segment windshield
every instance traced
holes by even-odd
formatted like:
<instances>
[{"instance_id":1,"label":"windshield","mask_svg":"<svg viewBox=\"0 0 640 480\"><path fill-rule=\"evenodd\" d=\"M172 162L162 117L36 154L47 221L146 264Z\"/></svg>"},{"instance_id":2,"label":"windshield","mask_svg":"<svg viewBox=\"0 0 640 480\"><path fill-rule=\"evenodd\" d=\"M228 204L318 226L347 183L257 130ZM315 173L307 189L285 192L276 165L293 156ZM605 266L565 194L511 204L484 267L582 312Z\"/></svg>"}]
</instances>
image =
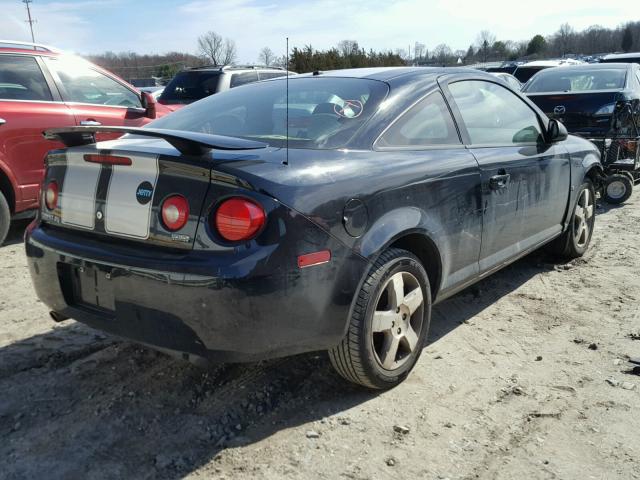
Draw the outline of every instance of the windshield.
<instances>
[{"instance_id":1,"label":"windshield","mask_svg":"<svg viewBox=\"0 0 640 480\"><path fill-rule=\"evenodd\" d=\"M332 149L342 147L375 111L388 92L387 84L379 81L353 78L308 77L289 79L288 139L290 148ZM265 142L272 146L283 147L287 139L286 120L287 116L286 83L285 78L251 84L216 94L149 124L149 127L181 130L238 137Z\"/></svg>"},{"instance_id":2,"label":"windshield","mask_svg":"<svg viewBox=\"0 0 640 480\"><path fill-rule=\"evenodd\" d=\"M217 71L188 71L179 73L168 83L158 100L165 103L191 103L216 93L221 72Z\"/></svg>"},{"instance_id":3,"label":"windshield","mask_svg":"<svg viewBox=\"0 0 640 480\"><path fill-rule=\"evenodd\" d=\"M596 69L590 69L586 68L576 69L558 68L556 69L551 69L541 72L534 77L526 88L526 93L555 92L578 92L600 90L620 89L624 88L626 77L626 69L604 69L600 68Z\"/></svg>"}]
</instances>

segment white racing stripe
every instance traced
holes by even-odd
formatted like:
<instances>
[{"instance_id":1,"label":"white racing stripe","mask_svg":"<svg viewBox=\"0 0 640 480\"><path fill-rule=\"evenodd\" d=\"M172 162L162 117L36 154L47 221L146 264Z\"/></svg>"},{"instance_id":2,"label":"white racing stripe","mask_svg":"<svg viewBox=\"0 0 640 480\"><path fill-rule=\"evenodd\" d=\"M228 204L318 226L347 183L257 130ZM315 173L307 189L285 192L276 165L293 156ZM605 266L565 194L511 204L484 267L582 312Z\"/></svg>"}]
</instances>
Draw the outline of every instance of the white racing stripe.
<instances>
[{"instance_id":1,"label":"white racing stripe","mask_svg":"<svg viewBox=\"0 0 640 480\"><path fill-rule=\"evenodd\" d=\"M62 190L60 194L61 218L62 224L88 229L94 229L95 223L95 201L97 186L101 170L101 165L84 161L84 152L73 151L66 154L67 165Z\"/></svg>"},{"instance_id":2,"label":"white racing stripe","mask_svg":"<svg viewBox=\"0 0 640 480\"><path fill-rule=\"evenodd\" d=\"M149 235L150 222L153 200L153 195L148 199L147 203L141 204L135 196L139 186L145 182L150 182L154 194L158 175L158 155L136 155L125 155L133 160L131 166L114 165L111 176L106 200L105 213L105 229L107 233L137 238L146 239Z\"/></svg>"}]
</instances>

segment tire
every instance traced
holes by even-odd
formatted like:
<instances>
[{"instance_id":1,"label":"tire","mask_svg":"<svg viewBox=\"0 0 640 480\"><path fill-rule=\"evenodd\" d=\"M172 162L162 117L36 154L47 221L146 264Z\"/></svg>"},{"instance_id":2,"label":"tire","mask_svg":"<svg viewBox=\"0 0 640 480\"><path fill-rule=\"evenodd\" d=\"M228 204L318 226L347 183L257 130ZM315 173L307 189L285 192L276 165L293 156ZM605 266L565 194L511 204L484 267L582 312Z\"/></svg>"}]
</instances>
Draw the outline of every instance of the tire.
<instances>
[{"instance_id":1,"label":"tire","mask_svg":"<svg viewBox=\"0 0 640 480\"><path fill-rule=\"evenodd\" d=\"M626 201L631 196L633 189L633 182L628 175L618 173L607 176L607 177L603 185L603 197L606 202L612 204L620 204Z\"/></svg>"},{"instance_id":2,"label":"tire","mask_svg":"<svg viewBox=\"0 0 640 480\"><path fill-rule=\"evenodd\" d=\"M588 179L585 179L578 192L576 201L567 230L557 239L552 243L552 252L561 257L568 259L572 259L580 257L587 251L591 240L595 223L595 189L592 182Z\"/></svg>"},{"instance_id":3,"label":"tire","mask_svg":"<svg viewBox=\"0 0 640 480\"><path fill-rule=\"evenodd\" d=\"M3 193L0 191L0 246L2 245L8 233L11 219L11 212L7 201Z\"/></svg>"},{"instance_id":4,"label":"tire","mask_svg":"<svg viewBox=\"0 0 640 480\"><path fill-rule=\"evenodd\" d=\"M396 386L406 378L419 358L429 329L431 310L431 294L428 276L419 259L410 252L399 249L387 249L374 263L356 297L347 333L339 345L329 351L330 360L336 371L348 381L373 389L387 389ZM396 289L402 287L402 300L398 303ZM377 310L380 314L374 315Z\"/></svg>"}]
</instances>

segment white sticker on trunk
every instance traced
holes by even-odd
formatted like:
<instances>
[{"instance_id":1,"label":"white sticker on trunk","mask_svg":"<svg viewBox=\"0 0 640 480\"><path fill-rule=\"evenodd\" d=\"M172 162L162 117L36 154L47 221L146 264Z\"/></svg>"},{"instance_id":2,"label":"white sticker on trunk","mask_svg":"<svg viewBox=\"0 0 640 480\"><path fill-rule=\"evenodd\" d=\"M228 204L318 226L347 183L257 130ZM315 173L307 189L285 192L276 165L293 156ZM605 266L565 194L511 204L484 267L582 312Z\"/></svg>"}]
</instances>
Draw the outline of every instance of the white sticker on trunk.
<instances>
[{"instance_id":1,"label":"white sticker on trunk","mask_svg":"<svg viewBox=\"0 0 640 480\"><path fill-rule=\"evenodd\" d=\"M158 156L139 156L127 155L132 161L132 165L113 165L106 199L105 214L105 229L107 233L137 238L145 239L149 237L150 221L154 193L158 175Z\"/></svg>"},{"instance_id":2,"label":"white sticker on trunk","mask_svg":"<svg viewBox=\"0 0 640 480\"><path fill-rule=\"evenodd\" d=\"M101 164L85 162L84 157L85 152L72 151L66 154L67 163L60 200L61 212L61 223L64 224L87 229L94 229L95 223L95 204L96 192L101 169Z\"/></svg>"}]
</instances>

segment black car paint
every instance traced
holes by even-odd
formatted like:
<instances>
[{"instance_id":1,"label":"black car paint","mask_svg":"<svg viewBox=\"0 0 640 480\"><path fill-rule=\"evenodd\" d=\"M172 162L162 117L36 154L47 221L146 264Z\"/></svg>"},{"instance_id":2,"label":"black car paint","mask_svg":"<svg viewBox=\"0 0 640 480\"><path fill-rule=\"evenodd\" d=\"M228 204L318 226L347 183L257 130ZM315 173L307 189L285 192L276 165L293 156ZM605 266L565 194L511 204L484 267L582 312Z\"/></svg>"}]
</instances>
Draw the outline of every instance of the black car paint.
<instances>
[{"instance_id":1,"label":"black car paint","mask_svg":"<svg viewBox=\"0 0 640 480\"><path fill-rule=\"evenodd\" d=\"M282 163L286 152L273 148L242 152L214 151L206 159L211 167L209 186L200 210L190 221L198 222L192 251L133 241L84 235L37 220L28 228L25 239L30 269L39 298L53 310L102 329L160 347L221 360L249 360L329 348L338 343L346 330L354 298L373 261L391 244L413 249L428 268L436 303L556 237L565 228L580 184L600 166L597 153L591 143L572 136L563 142L529 146L471 146L446 86L450 82L468 79L497 80L482 72L453 69L400 69L392 70L357 70L358 74L388 82L391 90L385 104L346 147L338 150L289 150L289 166ZM424 96L441 87L450 105L464 145L418 149L378 149L374 142L389 123ZM220 200L236 194L260 201L268 213L267 227L255 239L240 245L221 241L210 227L209 218ZM80 267L96 276L109 274L117 315L74 305L73 292L64 291L68 275L80 275ZM176 152L160 140L137 141L127 149L158 152L162 161L177 162ZM296 265L297 255L330 249L331 262L301 270ZM488 186L489 177L503 169L513 173L505 188L497 192ZM344 227L354 220L348 216L357 214L360 236ZM530 102L524 99L546 124L546 117Z\"/></svg>"}]
</instances>

